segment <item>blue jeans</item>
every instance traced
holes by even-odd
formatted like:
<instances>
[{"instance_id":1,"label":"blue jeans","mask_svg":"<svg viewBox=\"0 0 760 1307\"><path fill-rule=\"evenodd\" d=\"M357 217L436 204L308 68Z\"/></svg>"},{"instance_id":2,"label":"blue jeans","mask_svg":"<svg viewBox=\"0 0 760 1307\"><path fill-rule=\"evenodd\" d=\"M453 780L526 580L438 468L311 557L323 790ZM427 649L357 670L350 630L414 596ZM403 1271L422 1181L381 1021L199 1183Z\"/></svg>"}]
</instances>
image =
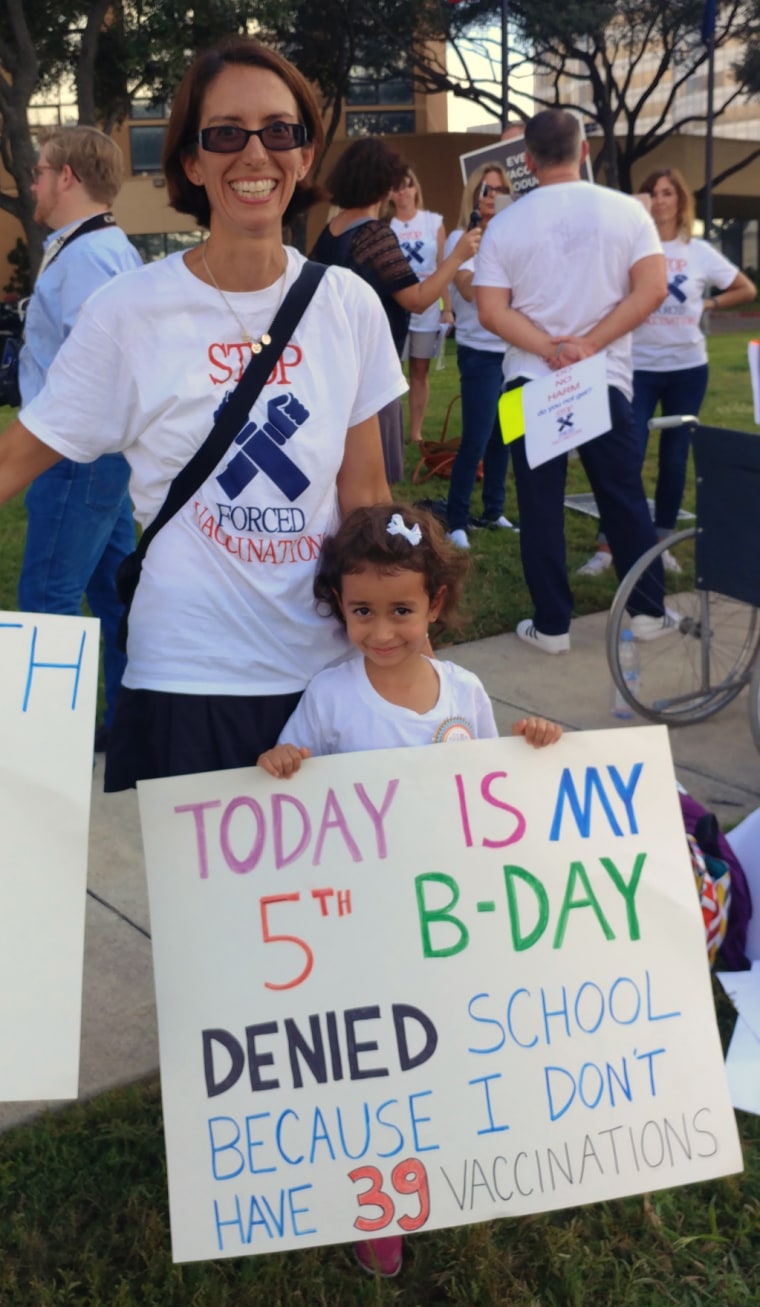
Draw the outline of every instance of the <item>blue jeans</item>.
<instances>
[{"instance_id":1,"label":"blue jeans","mask_svg":"<svg viewBox=\"0 0 760 1307\"><path fill-rule=\"evenodd\" d=\"M563 454L531 470L527 463L524 439L512 443L514 471L520 516L520 542L523 571L534 605L534 622L539 632L549 635L565 634L569 629L574 602L567 574L564 528L564 501L567 458ZM656 534L649 515L641 477L639 446L628 399L612 386L609 391L612 426L608 432L580 446L578 451L606 527L616 572L621 580L642 554L656 543ZM663 615L663 565L659 559L645 574L640 585L632 594L628 609L631 614Z\"/></svg>"},{"instance_id":2,"label":"blue jeans","mask_svg":"<svg viewBox=\"0 0 760 1307\"><path fill-rule=\"evenodd\" d=\"M634 372L633 417L640 443L642 465L645 456L649 434L647 424L659 404L663 417L688 414L698 416L706 391L708 379L708 365L704 365L670 372L660 372L639 370ZM664 536L674 530L683 496L690 443L687 426L660 431L658 475L655 494L655 526L658 536Z\"/></svg>"},{"instance_id":3,"label":"blue jeans","mask_svg":"<svg viewBox=\"0 0 760 1307\"><path fill-rule=\"evenodd\" d=\"M484 468L483 489L483 516L489 520L495 520L503 514L509 451L501 437L497 412L498 401L503 382L502 369L503 355L498 352L474 349L464 345L458 345L457 356L461 382L462 426L461 442L452 467L447 513L449 530L466 529L469 520L471 496L476 482L478 466L482 459Z\"/></svg>"},{"instance_id":4,"label":"blue jeans","mask_svg":"<svg viewBox=\"0 0 760 1307\"><path fill-rule=\"evenodd\" d=\"M19 580L18 600L21 611L81 616L83 594L91 610L100 621L103 641L106 707L105 724L110 726L127 657L117 648L116 639L122 608L114 585L119 564L135 548L135 530L128 490L129 466L121 454L111 454L85 465L63 460L34 480L25 499L28 517L25 551Z\"/></svg>"}]
</instances>

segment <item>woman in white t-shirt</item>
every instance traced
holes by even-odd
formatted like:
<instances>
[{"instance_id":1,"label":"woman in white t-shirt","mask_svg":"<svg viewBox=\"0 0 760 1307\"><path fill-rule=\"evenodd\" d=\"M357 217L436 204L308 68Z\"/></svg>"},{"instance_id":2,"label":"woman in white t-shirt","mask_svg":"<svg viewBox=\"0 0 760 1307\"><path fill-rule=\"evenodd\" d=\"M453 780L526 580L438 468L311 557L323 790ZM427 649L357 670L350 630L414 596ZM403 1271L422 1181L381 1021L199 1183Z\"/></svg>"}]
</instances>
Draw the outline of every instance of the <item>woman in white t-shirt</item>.
<instances>
[{"instance_id":1,"label":"woman in white t-shirt","mask_svg":"<svg viewBox=\"0 0 760 1307\"><path fill-rule=\"evenodd\" d=\"M389 208L391 215L390 225L410 266L420 281L424 281L438 268L444 257L445 232L442 215L425 209L419 181L412 169L407 169L405 177L391 192ZM409 332L403 357L409 361L409 386L410 440L415 443L422 441L422 426L429 398L429 363L440 347L440 326L454 324L448 285L438 300L421 313L412 313L409 324Z\"/></svg>"},{"instance_id":2,"label":"woman in white t-shirt","mask_svg":"<svg viewBox=\"0 0 760 1307\"><path fill-rule=\"evenodd\" d=\"M648 424L659 404L662 416L698 415L707 390L708 372L706 341L700 323L703 312L736 306L755 299L755 288L749 278L707 242L691 237L695 210L693 196L678 169L660 169L652 172L643 183L639 197L647 204L660 236L667 264L668 294L662 305L633 332L633 415L639 434L643 463L648 441ZM655 526L660 539L673 532L683 496L689 449L688 427L682 426L660 432L658 476L655 494ZM605 571L612 560L602 536L596 554L578 571L593 576ZM677 561L667 550L662 559L667 570L680 571ZM705 299L705 292L717 286L720 293Z\"/></svg>"},{"instance_id":3,"label":"woman in white t-shirt","mask_svg":"<svg viewBox=\"0 0 760 1307\"><path fill-rule=\"evenodd\" d=\"M0 437L0 502L64 456L86 463L105 453L123 451L131 470L130 492L142 526L154 519L174 478L203 443L253 353L272 352L270 374L241 431L212 474L150 542L129 618L128 662L106 753L106 789L124 789L143 779L246 765L274 743L311 677L346 648L338 623L325 623L315 610L313 580L322 541L352 509L389 499L376 414L406 388L385 315L375 295L361 280L342 268L328 268L279 359L268 332L279 307L306 260L283 242L283 226L317 198L308 177L324 140L319 106L308 83L289 61L249 37L232 37L198 57L176 92L163 150L169 202L210 231L206 242L111 281L89 299L47 376L45 387Z\"/></svg>"},{"instance_id":4,"label":"woman in white t-shirt","mask_svg":"<svg viewBox=\"0 0 760 1307\"><path fill-rule=\"evenodd\" d=\"M461 265L450 288L456 324L457 357L461 383L462 429L461 442L452 467L447 513L450 538L460 548L469 548L467 529L470 519L470 504L480 461L483 465L483 516L476 520L478 526L492 528L513 528L503 512L509 448L501 438L497 408L503 381L504 340L485 329L479 321L473 281L477 260L477 256ZM445 246L446 254L468 226L478 227L484 232L494 215L496 198L510 194L507 173L500 165L489 163L475 170L468 180L461 202L458 229L449 236Z\"/></svg>"}]
</instances>

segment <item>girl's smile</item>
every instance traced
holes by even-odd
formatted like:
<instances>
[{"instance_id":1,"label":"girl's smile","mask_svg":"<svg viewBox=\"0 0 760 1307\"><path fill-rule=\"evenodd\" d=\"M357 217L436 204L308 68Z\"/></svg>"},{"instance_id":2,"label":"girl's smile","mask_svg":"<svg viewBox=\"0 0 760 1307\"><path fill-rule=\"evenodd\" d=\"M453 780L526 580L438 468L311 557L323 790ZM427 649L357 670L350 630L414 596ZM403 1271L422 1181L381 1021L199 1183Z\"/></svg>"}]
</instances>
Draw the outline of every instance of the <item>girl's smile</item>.
<instances>
[{"instance_id":1,"label":"girl's smile","mask_svg":"<svg viewBox=\"0 0 760 1307\"><path fill-rule=\"evenodd\" d=\"M428 628L440 611L442 595L431 601L426 589L424 574L404 568L388 571L367 565L362 571L345 574L342 579L341 602L348 636L354 646L364 655L366 665L378 668L398 668L428 652Z\"/></svg>"}]
</instances>

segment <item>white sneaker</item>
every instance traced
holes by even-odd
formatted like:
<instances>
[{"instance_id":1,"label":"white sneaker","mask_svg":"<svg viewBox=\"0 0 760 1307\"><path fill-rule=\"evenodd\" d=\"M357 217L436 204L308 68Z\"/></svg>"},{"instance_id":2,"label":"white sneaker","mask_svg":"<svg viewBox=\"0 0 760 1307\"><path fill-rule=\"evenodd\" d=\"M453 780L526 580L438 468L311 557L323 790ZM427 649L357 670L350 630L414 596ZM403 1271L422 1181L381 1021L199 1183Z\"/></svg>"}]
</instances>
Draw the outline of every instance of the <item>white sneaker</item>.
<instances>
[{"instance_id":1,"label":"white sneaker","mask_svg":"<svg viewBox=\"0 0 760 1307\"><path fill-rule=\"evenodd\" d=\"M662 617L641 614L630 618L630 627L637 641L651 641L677 632L680 625L680 615L672 610L666 608Z\"/></svg>"},{"instance_id":2,"label":"white sneaker","mask_svg":"<svg viewBox=\"0 0 760 1307\"><path fill-rule=\"evenodd\" d=\"M507 529L515 532L519 532L519 527L511 522L506 516L500 515L498 518L491 518L481 517L471 521L471 525L477 528L486 529Z\"/></svg>"},{"instance_id":3,"label":"white sneaker","mask_svg":"<svg viewBox=\"0 0 760 1307\"><path fill-rule=\"evenodd\" d=\"M673 554L668 550L664 550L661 556L663 566L665 570L675 574L682 574L682 568Z\"/></svg>"},{"instance_id":4,"label":"white sneaker","mask_svg":"<svg viewBox=\"0 0 760 1307\"><path fill-rule=\"evenodd\" d=\"M577 574L584 575L597 576L605 573L612 563L612 556L609 552L598 550L586 563L577 569Z\"/></svg>"},{"instance_id":5,"label":"white sneaker","mask_svg":"<svg viewBox=\"0 0 760 1307\"><path fill-rule=\"evenodd\" d=\"M553 655L569 651L570 647L569 633L557 635L547 635L539 632L531 619L524 619L516 625L516 635L532 647Z\"/></svg>"},{"instance_id":6,"label":"white sneaker","mask_svg":"<svg viewBox=\"0 0 760 1307\"><path fill-rule=\"evenodd\" d=\"M456 529L446 534L446 538L456 547L467 551L470 547L470 543L467 535L464 529Z\"/></svg>"}]
</instances>

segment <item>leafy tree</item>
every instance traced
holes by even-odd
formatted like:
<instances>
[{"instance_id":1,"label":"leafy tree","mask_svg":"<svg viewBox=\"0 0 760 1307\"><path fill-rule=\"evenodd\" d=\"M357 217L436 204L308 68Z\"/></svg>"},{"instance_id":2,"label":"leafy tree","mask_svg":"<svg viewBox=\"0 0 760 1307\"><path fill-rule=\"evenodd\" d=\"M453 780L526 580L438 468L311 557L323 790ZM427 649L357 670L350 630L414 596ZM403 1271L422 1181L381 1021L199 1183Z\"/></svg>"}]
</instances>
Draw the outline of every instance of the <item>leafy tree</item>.
<instances>
[{"instance_id":1,"label":"leafy tree","mask_svg":"<svg viewBox=\"0 0 760 1307\"><path fill-rule=\"evenodd\" d=\"M37 153L29 120L29 105L36 93L56 92L62 80L70 80L75 89L79 122L110 128L128 114L131 97L139 93L158 99L170 97L194 53L230 32L246 30L252 16L252 0L200 0L191 8L174 0L37 0L31 5L20 0L4 0L0 7L0 160L16 184L17 195L0 192L0 207L18 219L26 235L31 268L36 271L40 259L44 229L34 221L31 179Z\"/></svg>"},{"instance_id":2,"label":"leafy tree","mask_svg":"<svg viewBox=\"0 0 760 1307\"><path fill-rule=\"evenodd\" d=\"M630 191L632 166L674 133L706 124L706 112L680 111L679 98L707 68L708 51L700 36L705 0L510 0L509 86L530 63L541 77L527 97L537 109L566 103L568 84L581 91L584 115L602 136L603 146L597 165L608 184ZM449 72L441 53L419 44L415 48L417 85L426 91L448 91L479 104L498 123L504 114L500 90L500 42L492 33L500 18L501 6L482 0L452 4L430 2L422 5L430 30L438 30L449 41ZM735 84L717 97L714 109L717 118L744 93L760 91L760 0L718 0L714 49L746 46L746 53L735 65ZM401 41L382 9L375 19L387 49L398 48ZM473 53L490 61L493 76L480 80L472 73ZM507 108L514 119L526 116L524 111L512 102Z\"/></svg>"}]
</instances>

